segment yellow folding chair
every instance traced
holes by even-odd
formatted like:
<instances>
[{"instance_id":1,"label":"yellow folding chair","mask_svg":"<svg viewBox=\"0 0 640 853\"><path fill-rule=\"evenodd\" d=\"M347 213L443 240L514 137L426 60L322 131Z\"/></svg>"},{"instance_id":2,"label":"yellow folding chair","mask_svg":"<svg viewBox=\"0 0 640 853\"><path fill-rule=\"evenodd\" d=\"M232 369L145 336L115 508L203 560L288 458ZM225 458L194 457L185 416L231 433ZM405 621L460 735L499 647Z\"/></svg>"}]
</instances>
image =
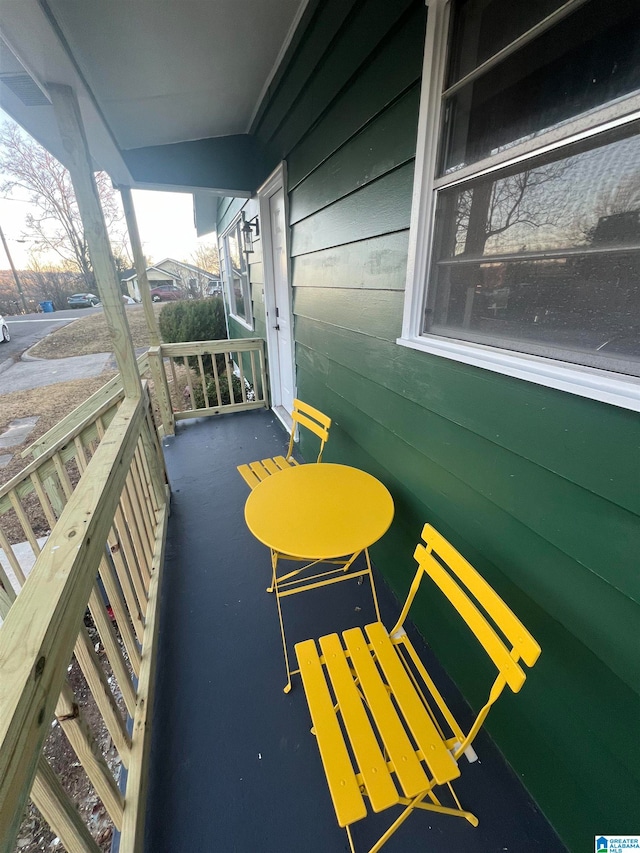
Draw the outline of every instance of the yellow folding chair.
<instances>
[{"instance_id":1,"label":"yellow folding chair","mask_svg":"<svg viewBox=\"0 0 640 853\"><path fill-rule=\"evenodd\" d=\"M298 399L294 399L293 411L291 416L293 422L290 440L286 456L277 456L273 458L265 459L238 466L237 469L247 484L252 489L269 476L277 471L299 464L293 457L293 451L296 426L303 426L320 438L320 447L316 462L321 462L325 444L328 438L331 419L317 409Z\"/></svg>"},{"instance_id":2,"label":"yellow folding chair","mask_svg":"<svg viewBox=\"0 0 640 853\"><path fill-rule=\"evenodd\" d=\"M343 631L342 642L336 633L319 639L319 649L313 639L295 645L296 655L325 774L339 825L345 828L352 853L355 849L350 826L367 816L366 797L375 813L397 806L405 807L368 852L376 853L415 809L462 817L477 827L477 817L462 807L451 783L462 773L458 763L464 753L469 762L477 759L472 744L490 709L506 686L518 693L526 678L521 662L531 668L541 652L533 637L479 573L432 527L426 524L421 535L427 545L418 544L414 554L419 566L398 621L389 633L379 621L365 627L366 637L359 628ZM402 628L424 575L429 576L461 616L498 671L486 701L466 734L458 723Z\"/></svg>"}]
</instances>

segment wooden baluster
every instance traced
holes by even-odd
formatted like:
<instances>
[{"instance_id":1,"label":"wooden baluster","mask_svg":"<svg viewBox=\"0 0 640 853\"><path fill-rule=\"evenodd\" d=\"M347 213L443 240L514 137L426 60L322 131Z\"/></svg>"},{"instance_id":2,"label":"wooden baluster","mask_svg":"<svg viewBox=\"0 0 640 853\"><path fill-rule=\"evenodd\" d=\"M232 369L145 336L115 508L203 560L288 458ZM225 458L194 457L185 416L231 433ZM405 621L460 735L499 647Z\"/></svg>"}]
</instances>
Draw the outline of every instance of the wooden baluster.
<instances>
[{"instance_id":1,"label":"wooden baluster","mask_svg":"<svg viewBox=\"0 0 640 853\"><path fill-rule=\"evenodd\" d=\"M266 368L264 352L264 348L261 344L259 351L259 356L261 377L262 395L262 400L264 401L265 407L268 407L268 392Z\"/></svg>"},{"instance_id":2,"label":"wooden baluster","mask_svg":"<svg viewBox=\"0 0 640 853\"><path fill-rule=\"evenodd\" d=\"M66 499L68 500L73 492L73 488L67 471L63 461L59 453L53 455L53 460L56 471Z\"/></svg>"},{"instance_id":3,"label":"wooden baluster","mask_svg":"<svg viewBox=\"0 0 640 853\"><path fill-rule=\"evenodd\" d=\"M148 570L151 557L150 549L140 517L135 495L132 499L131 472L126 479L121 499L121 504L135 548L137 560L144 586L144 595L146 600L146 590L148 582Z\"/></svg>"},{"instance_id":4,"label":"wooden baluster","mask_svg":"<svg viewBox=\"0 0 640 853\"><path fill-rule=\"evenodd\" d=\"M138 641L142 642L144 630L142 621L146 615L147 603L146 593L131 532L123 512L123 495L114 514L114 523L107 540L111 553L118 578L129 609ZM104 436L104 426L99 418L97 424L99 435ZM134 591L139 606L135 606L135 602L130 592L132 584Z\"/></svg>"},{"instance_id":5,"label":"wooden baluster","mask_svg":"<svg viewBox=\"0 0 640 853\"><path fill-rule=\"evenodd\" d=\"M125 767L129 766L131 742L108 682L86 629L83 624L79 633L74 649L75 656L88 684L106 726Z\"/></svg>"},{"instance_id":6,"label":"wooden baluster","mask_svg":"<svg viewBox=\"0 0 640 853\"><path fill-rule=\"evenodd\" d=\"M140 653L136 637L141 644L144 633L144 628L134 590L122 556L119 552L120 547L113 529L108 540L116 543L117 550L115 554L111 552L112 565L110 560L106 555L101 561L99 572L116 619L118 627L134 673L139 677L140 665ZM120 565L120 571L116 567L114 572L116 554Z\"/></svg>"},{"instance_id":7,"label":"wooden baluster","mask_svg":"<svg viewBox=\"0 0 640 853\"><path fill-rule=\"evenodd\" d=\"M12 547L9 542L2 528L0 528L0 545L21 587L23 585L26 579L19 562L16 557Z\"/></svg>"},{"instance_id":8,"label":"wooden baluster","mask_svg":"<svg viewBox=\"0 0 640 853\"><path fill-rule=\"evenodd\" d=\"M188 385L187 386L191 403L192 410L196 410L195 398L194 398L192 386L193 385L192 376L192 372L188 361L188 357L184 356L183 359L183 364L186 370L187 378Z\"/></svg>"},{"instance_id":9,"label":"wooden baluster","mask_svg":"<svg viewBox=\"0 0 640 853\"><path fill-rule=\"evenodd\" d=\"M231 365L232 363L231 352L225 352L226 369L226 373L228 384L230 405L232 405L236 402L235 399L235 395L233 389L232 374Z\"/></svg>"},{"instance_id":10,"label":"wooden baluster","mask_svg":"<svg viewBox=\"0 0 640 853\"><path fill-rule=\"evenodd\" d=\"M41 479L38 471L33 471L30 476L35 491L51 529L53 529L57 520L57 516L53 506Z\"/></svg>"},{"instance_id":11,"label":"wooden baluster","mask_svg":"<svg viewBox=\"0 0 640 853\"><path fill-rule=\"evenodd\" d=\"M160 506L154 485L148 457L148 452L150 443L147 434L147 429L143 428L139 449L139 463L141 466L144 477L146 492L150 501L155 525L155 516L158 511Z\"/></svg>"},{"instance_id":12,"label":"wooden baluster","mask_svg":"<svg viewBox=\"0 0 640 853\"><path fill-rule=\"evenodd\" d=\"M169 360L173 383L172 393L174 409L175 412L180 412L184 410L184 401L182 400L180 395L175 365L173 357L169 357Z\"/></svg>"},{"instance_id":13,"label":"wooden baluster","mask_svg":"<svg viewBox=\"0 0 640 853\"><path fill-rule=\"evenodd\" d=\"M217 354L213 353L212 356L212 363L214 380L216 391L216 395L217 399L216 406L221 408L222 404L222 398L221 394L219 373L217 359Z\"/></svg>"},{"instance_id":14,"label":"wooden baluster","mask_svg":"<svg viewBox=\"0 0 640 853\"><path fill-rule=\"evenodd\" d=\"M95 739L93 734L78 705L71 687L65 682L55 711L56 717L93 786L118 830L122 828L124 805L124 799Z\"/></svg>"},{"instance_id":15,"label":"wooden baluster","mask_svg":"<svg viewBox=\"0 0 640 853\"><path fill-rule=\"evenodd\" d=\"M109 538L109 543L116 567L118 570L118 559L123 558L127 573L133 586L140 611L143 619L146 615L147 603L146 591L130 531L122 509L122 497L121 503L116 510L113 527L117 536L114 542ZM139 641L142 641L142 636L138 636ZM126 598L126 591L123 586L123 590ZM134 619L134 628L136 623Z\"/></svg>"},{"instance_id":16,"label":"wooden baluster","mask_svg":"<svg viewBox=\"0 0 640 853\"><path fill-rule=\"evenodd\" d=\"M34 803L52 829L61 840L68 853L100 853L100 849L90 833L79 812L45 758L41 755L38 761L38 767L30 795Z\"/></svg>"},{"instance_id":17,"label":"wooden baluster","mask_svg":"<svg viewBox=\"0 0 640 853\"><path fill-rule=\"evenodd\" d=\"M255 357L255 353L253 349L249 353L250 358L251 370L251 383L254 393L254 400L257 401L261 399L259 384L257 381L256 372Z\"/></svg>"},{"instance_id":18,"label":"wooden baluster","mask_svg":"<svg viewBox=\"0 0 640 853\"><path fill-rule=\"evenodd\" d=\"M128 671L114 630L109 618L99 587L96 582L91 593L88 606L95 625L105 650L105 653L121 691L129 715L133 718L136 703L135 694L130 676Z\"/></svg>"},{"instance_id":19,"label":"wooden baluster","mask_svg":"<svg viewBox=\"0 0 640 853\"><path fill-rule=\"evenodd\" d=\"M238 359L238 367L240 375L239 380L240 378L242 400L243 404L247 402L246 385L243 364L243 355L242 351L237 353Z\"/></svg>"},{"instance_id":20,"label":"wooden baluster","mask_svg":"<svg viewBox=\"0 0 640 853\"><path fill-rule=\"evenodd\" d=\"M138 500L139 509L149 546L149 562L153 551L153 545L155 537L155 522L153 513L150 509L151 505L150 497L146 491L146 481L141 463L139 457L139 442L133 457L131 466L132 480Z\"/></svg>"},{"instance_id":21,"label":"wooden baluster","mask_svg":"<svg viewBox=\"0 0 640 853\"><path fill-rule=\"evenodd\" d=\"M38 543L30 522L25 512L21 502L16 492L12 489L8 495L11 504L14 510L28 542L36 558L39 556L41 549Z\"/></svg>"},{"instance_id":22,"label":"wooden baluster","mask_svg":"<svg viewBox=\"0 0 640 853\"><path fill-rule=\"evenodd\" d=\"M201 380L205 405L205 408L209 408L210 404L209 397L207 391L207 384L205 375L203 362L201 353L197 355Z\"/></svg>"},{"instance_id":23,"label":"wooden baluster","mask_svg":"<svg viewBox=\"0 0 640 853\"><path fill-rule=\"evenodd\" d=\"M164 506L166 499L166 493L167 477L164 457L160 442L152 420L150 411L148 409L147 414L147 429L142 429L142 440L145 451L145 459L149 467L149 471L151 476L156 502L159 508Z\"/></svg>"}]
</instances>

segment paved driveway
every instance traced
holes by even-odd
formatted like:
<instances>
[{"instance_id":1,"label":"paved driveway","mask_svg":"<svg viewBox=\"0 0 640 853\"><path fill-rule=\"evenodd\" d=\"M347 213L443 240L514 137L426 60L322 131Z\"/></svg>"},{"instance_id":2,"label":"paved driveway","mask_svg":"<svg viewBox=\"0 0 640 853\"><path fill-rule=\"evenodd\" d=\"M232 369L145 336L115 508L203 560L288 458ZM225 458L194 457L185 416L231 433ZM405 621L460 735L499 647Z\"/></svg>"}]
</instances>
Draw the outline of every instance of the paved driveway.
<instances>
[{"instance_id":1,"label":"paved driveway","mask_svg":"<svg viewBox=\"0 0 640 853\"><path fill-rule=\"evenodd\" d=\"M89 308L87 309L69 309L46 314L38 313L4 317L10 331L11 341L0 344L0 364L13 357L19 355L54 330L80 317L99 312L102 308Z\"/></svg>"}]
</instances>

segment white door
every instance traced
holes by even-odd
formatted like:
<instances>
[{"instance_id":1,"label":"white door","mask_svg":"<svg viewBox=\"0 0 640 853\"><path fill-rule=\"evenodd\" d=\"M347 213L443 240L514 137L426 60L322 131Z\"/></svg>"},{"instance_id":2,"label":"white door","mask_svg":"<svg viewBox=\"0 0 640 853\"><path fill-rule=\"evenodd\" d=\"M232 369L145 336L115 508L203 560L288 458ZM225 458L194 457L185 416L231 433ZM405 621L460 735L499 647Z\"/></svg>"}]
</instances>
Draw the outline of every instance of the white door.
<instances>
[{"instance_id":1,"label":"white door","mask_svg":"<svg viewBox=\"0 0 640 853\"><path fill-rule=\"evenodd\" d=\"M291 292L289 285L286 213L285 206L285 193L280 179L278 188L274 190L273 184L262 197L263 211L263 220L268 217L269 233L264 245L265 255L264 261L268 271L265 280L265 297L267 313L269 361L272 401L274 408L281 407L289 414L292 412L295 389Z\"/></svg>"},{"instance_id":2,"label":"white door","mask_svg":"<svg viewBox=\"0 0 640 853\"><path fill-rule=\"evenodd\" d=\"M264 296L267 327L267 349L269 356L269 381L271 388L271 406L276 414L287 428L291 430L291 416L296 389L291 288L289 282L289 230L287 226L287 197L285 191L285 163L281 164L257 191L260 210L260 236L262 243L264 270Z\"/></svg>"}]
</instances>

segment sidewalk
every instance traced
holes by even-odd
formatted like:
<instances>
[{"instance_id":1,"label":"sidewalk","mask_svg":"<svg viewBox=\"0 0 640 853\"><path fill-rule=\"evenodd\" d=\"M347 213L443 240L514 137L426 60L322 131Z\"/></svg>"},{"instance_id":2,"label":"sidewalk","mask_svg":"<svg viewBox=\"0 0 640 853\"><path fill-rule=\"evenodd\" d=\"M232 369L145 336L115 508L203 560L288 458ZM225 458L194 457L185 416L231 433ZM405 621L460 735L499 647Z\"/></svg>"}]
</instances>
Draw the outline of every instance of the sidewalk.
<instances>
[{"instance_id":1,"label":"sidewalk","mask_svg":"<svg viewBox=\"0 0 640 853\"><path fill-rule=\"evenodd\" d=\"M23 356L21 360L14 362L4 362L0 367L0 394L6 394L16 391L28 390L37 387L52 385L61 382L97 376L112 364L112 353L100 353L90 355L69 357L52 360L35 359Z\"/></svg>"}]
</instances>

